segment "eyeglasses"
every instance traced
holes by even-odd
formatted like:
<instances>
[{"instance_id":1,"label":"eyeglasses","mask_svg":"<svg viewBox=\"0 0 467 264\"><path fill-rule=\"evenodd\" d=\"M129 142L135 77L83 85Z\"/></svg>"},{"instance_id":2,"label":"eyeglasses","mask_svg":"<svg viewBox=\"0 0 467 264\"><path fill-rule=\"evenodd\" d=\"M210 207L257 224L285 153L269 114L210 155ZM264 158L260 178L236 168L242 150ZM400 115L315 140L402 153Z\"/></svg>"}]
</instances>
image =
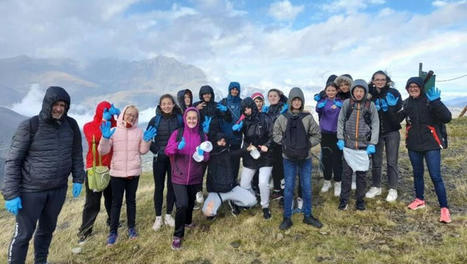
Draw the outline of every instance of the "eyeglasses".
<instances>
[{"instance_id":1,"label":"eyeglasses","mask_svg":"<svg viewBox=\"0 0 467 264\"><path fill-rule=\"evenodd\" d=\"M409 85L408 88L419 88L419 86L417 85Z\"/></svg>"}]
</instances>

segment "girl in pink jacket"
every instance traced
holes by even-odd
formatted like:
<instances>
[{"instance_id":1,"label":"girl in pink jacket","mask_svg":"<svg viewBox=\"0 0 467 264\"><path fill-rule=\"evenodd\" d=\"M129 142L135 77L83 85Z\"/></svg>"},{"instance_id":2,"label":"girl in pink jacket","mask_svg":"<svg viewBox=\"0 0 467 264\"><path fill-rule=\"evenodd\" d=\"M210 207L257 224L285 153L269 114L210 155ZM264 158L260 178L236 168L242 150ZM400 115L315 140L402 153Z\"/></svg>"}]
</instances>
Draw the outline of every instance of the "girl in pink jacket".
<instances>
[{"instance_id":1,"label":"girl in pink jacket","mask_svg":"<svg viewBox=\"0 0 467 264\"><path fill-rule=\"evenodd\" d=\"M126 192L126 198L128 229L128 237L134 240L137 236L135 228L136 202L135 199L139 178L142 171L141 160L141 155L148 152L151 143L151 139L155 136L156 132L155 128L150 127L143 133L142 129L137 127L138 119L138 110L134 105L129 105L124 108L122 112L118 117L116 128L110 129L110 122L103 123L101 127L102 135L98 148L99 154L104 155L113 149L113 155L110 167L112 198L111 218L110 231L107 241L108 247L113 245L117 242L119 220L123 197L124 192Z\"/></svg>"}]
</instances>

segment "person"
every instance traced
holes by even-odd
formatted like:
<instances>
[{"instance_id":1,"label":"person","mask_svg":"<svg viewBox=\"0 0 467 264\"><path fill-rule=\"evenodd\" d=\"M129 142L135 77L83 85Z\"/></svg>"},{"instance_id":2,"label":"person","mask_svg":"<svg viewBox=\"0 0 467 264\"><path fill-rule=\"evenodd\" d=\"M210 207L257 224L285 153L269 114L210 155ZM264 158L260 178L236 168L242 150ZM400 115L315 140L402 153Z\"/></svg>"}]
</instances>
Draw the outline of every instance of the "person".
<instances>
[{"instance_id":1,"label":"person","mask_svg":"<svg viewBox=\"0 0 467 264\"><path fill-rule=\"evenodd\" d=\"M326 94L323 98L319 100L316 106L316 111L319 117L319 124L321 131L321 148L323 168L324 182L320 191L323 193L327 192L331 187L331 181L333 175L334 177L334 196L339 196L341 191L342 161L342 151L337 148L337 124L338 118L342 105L342 100L336 97L338 90L337 85L332 81L326 84L325 93Z\"/></svg>"},{"instance_id":2,"label":"person","mask_svg":"<svg viewBox=\"0 0 467 264\"><path fill-rule=\"evenodd\" d=\"M335 79L334 81L339 88L339 91L337 97L343 100L351 98L350 88L351 88L353 80L352 76L349 74L343 74Z\"/></svg>"},{"instance_id":3,"label":"person","mask_svg":"<svg viewBox=\"0 0 467 264\"><path fill-rule=\"evenodd\" d=\"M102 136L97 149L102 156L113 150L113 155L110 170L112 195L111 218L110 231L107 240L107 246L112 246L117 242L118 234L118 228L123 197L124 193L126 202L127 212L127 216L128 236L130 240L136 239L138 235L135 228L136 208L136 192L139 180L142 170L140 155L148 153L152 139L156 133L155 127L150 127L144 132L137 126L139 113L137 108L133 105L127 105L118 117L116 128L111 129L110 122L106 122L101 125Z\"/></svg>"},{"instance_id":4,"label":"person","mask_svg":"<svg viewBox=\"0 0 467 264\"><path fill-rule=\"evenodd\" d=\"M400 93L396 89L391 87L392 82L389 76L384 71L378 71L373 74L369 87L369 91L371 98L377 109L380 123L380 129L379 138L375 153L372 157L372 184L370 190L366 193L366 197L371 199L382 194L381 185L383 154L384 148L386 156L388 185L389 189L386 199L387 202L393 202L398 198L397 187L399 177L399 169L398 165L400 138L400 132L401 126L396 114L402 107L402 102Z\"/></svg>"},{"instance_id":5,"label":"person","mask_svg":"<svg viewBox=\"0 0 467 264\"><path fill-rule=\"evenodd\" d=\"M164 219L164 224L174 228L175 222L171 214L174 206L174 194L172 185L170 159L165 155L164 151L169 138L173 131L184 125L183 124L182 110L175 104L174 98L169 94L165 94L160 97L158 105L156 109L156 115L148 122L148 128L153 126L156 130L156 135L152 141L150 149L154 155L153 162L153 174L155 186L154 195L154 206L156 218L152 227L154 231L158 231L162 225L162 208L165 181L167 186L166 199L166 213Z\"/></svg>"},{"instance_id":6,"label":"person","mask_svg":"<svg viewBox=\"0 0 467 264\"><path fill-rule=\"evenodd\" d=\"M192 106L193 104L193 95L190 89L184 89L177 92L177 98L178 104L183 113L186 109L187 108Z\"/></svg>"},{"instance_id":7,"label":"person","mask_svg":"<svg viewBox=\"0 0 467 264\"><path fill-rule=\"evenodd\" d=\"M175 228L171 247L175 250L181 249L186 227L193 228L195 225L192 220L192 215L196 197L196 193L200 190L203 179L205 164L209 159L209 153L199 148L202 142L208 141L208 138L199 124L201 117L197 108L190 107L185 110L183 117L184 123L183 129L179 128L172 133L165 149L165 153L169 158L171 163L172 177L172 182L174 190L176 207ZM195 161L193 157L195 152L201 157L199 161Z\"/></svg>"},{"instance_id":8,"label":"person","mask_svg":"<svg viewBox=\"0 0 467 264\"><path fill-rule=\"evenodd\" d=\"M406 145L413 170L414 180L415 200L408 205L408 209L415 210L425 207L424 190L424 168L423 159L425 159L438 199L441 209L439 221L443 223L450 223L451 221L446 192L440 169L441 161L441 149L448 147L445 135L445 124L449 122L452 118L451 112L448 109L441 101L440 96L441 92L433 86L425 93L423 89L424 85L422 78L418 77L412 77L407 80L406 88L409 94L409 98L404 101L402 109L398 112L399 120L406 119Z\"/></svg>"},{"instance_id":9,"label":"person","mask_svg":"<svg viewBox=\"0 0 467 264\"><path fill-rule=\"evenodd\" d=\"M263 94L259 92L256 92L252 94L251 97L254 101L257 107L259 112L261 112L264 106L264 98Z\"/></svg>"},{"instance_id":10,"label":"person","mask_svg":"<svg viewBox=\"0 0 467 264\"><path fill-rule=\"evenodd\" d=\"M364 201L366 185L366 172L369 167L369 162L368 155L375 154L375 146L378 142L379 132L379 123L378 114L374 103L367 99L368 85L364 80L358 79L353 82L350 92L352 97L344 101L343 105L338 118L337 136L338 140L337 145L340 150L344 150L343 170L342 179L342 187L340 197L339 210L346 210L351 189L352 175L355 171L356 177L356 210L366 210Z\"/></svg>"},{"instance_id":11,"label":"person","mask_svg":"<svg viewBox=\"0 0 467 264\"><path fill-rule=\"evenodd\" d=\"M288 98L288 103L289 107L287 112L279 116L274 124L274 140L282 149L284 168L285 183L284 196L284 207L283 220L279 227L282 231L292 227L291 215L292 216L293 195L295 187L296 175L299 175L303 203L304 223L318 228L322 228L322 223L312 215L311 178L312 167L311 156L311 148L319 143L321 138L319 127L310 113L304 111L305 98L302 89L295 87L290 90Z\"/></svg>"},{"instance_id":12,"label":"person","mask_svg":"<svg viewBox=\"0 0 467 264\"><path fill-rule=\"evenodd\" d=\"M25 263L30 239L34 233L34 263L46 263L53 234L57 224L57 219L66 198L68 178L71 172L73 184L72 191L74 197L78 197L81 191L85 176L81 140L81 134L77 122L68 115L71 100L69 95L62 87L51 86L46 91L42 104L42 108L39 114L20 123L12 140L5 163L5 172L2 192L7 210L16 216L16 222L14 235L8 248L8 263Z\"/></svg>"},{"instance_id":13,"label":"person","mask_svg":"<svg viewBox=\"0 0 467 264\"><path fill-rule=\"evenodd\" d=\"M251 145L255 146L260 152L260 156L255 158L251 155L245 155L243 158L243 167L241 175L240 186L254 193L251 185L252 179L256 171L259 170L259 184L261 205L264 219L271 219L271 213L269 207L269 194L270 196L269 182L271 175L273 161L271 145L272 143L272 121L267 114L258 111L255 103L249 96L242 101L242 112L246 118L239 123L239 127L234 129L237 133L242 133L244 138L243 146L245 148Z\"/></svg>"},{"instance_id":14,"label":"person","mask_svg":"<svg viewBox=\"0 0 467 264\"><path fill-rule=\"evenodd\" d=\"M223 202L228 201L230 206L232 215L237 216L240 212L238 206L245 207L253 207L256 203L256 198L252 193L238 185L237 180L237 175L233 174L231 168L233 164L233 158L249 154L248 152L253 150L254 146L251 145L246 148L231 150L226 136L221 133L217 133L216 144L210 154L207 177L207 190L209 193L202 210L204 215L211 219L212 219L217 215L217 211Z\"/></svg>"},{"instance_id":15,"label":"person","mask_svg":"<svg viewBox=\"0 0 467 264\"><path fill-rule=\"evenodd\" d=\"M317 102L322 101L320 100L325 99L326 95L326 91L325 90L329 83L334 83L334 82L337 77L337 75L333 74L329 76L326 82L326 86L325 89L314 95L314 100ZM337 85L338 89L340 88Z\"/></svg>"},{"instance_id":16,"label":"person","mask_svg":"<svg viewBox=\"0 0 467 264\"><path fill-rule=\"evenodd\" d=\"M102 135L100 128L103 122L110 121L112 127L116 127L116 121L113 117L120 114L120 110L107 101L102 101L97 106L93 120L87 123L83 126L83 130L88 146L88 152L86 156L86 172L85 183L86 197L82 215L82 223L78 232L78 244L83 244L92 233L93 225L100 210L101 202L101 197L104 196L104 203L107 214L107 219L106 223L110 226L111 209L112 199L112 192L110 183L103 191L97 192L90 189L87 174L88 170L92 169L93 163L97 165L97 161L102 160L100 165L110 167L112 156L112 152L109 153L100 157L96 150ZM95 148L93 153L93 147Z\"/></svg>"}]
</instances>

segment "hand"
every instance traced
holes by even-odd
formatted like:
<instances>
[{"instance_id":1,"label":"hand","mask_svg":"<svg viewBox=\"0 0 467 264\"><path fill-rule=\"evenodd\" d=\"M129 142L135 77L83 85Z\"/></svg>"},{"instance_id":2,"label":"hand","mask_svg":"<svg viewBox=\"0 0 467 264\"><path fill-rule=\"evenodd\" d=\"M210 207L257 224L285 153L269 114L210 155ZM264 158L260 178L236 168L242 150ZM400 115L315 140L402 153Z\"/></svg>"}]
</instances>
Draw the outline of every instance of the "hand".
<instances>
[{"instance_id":1,"label":"hand","mask_svg":"<svg viewBox=\"0 0 467 264\"><path fill-rule=\"evenodd\" d=\"M239 122L241 123L235 124L233 125L232 128L233 131L240 131L243 125L243 121Z\"/></svg>"},{"instance_id":2,"label":"hand","mask_svg":"<svg viewBox=\"0 0 467 264\"><path fill-rule=\"evenodd\" d=\"M440 98L441 91L433 86L426 92L426 95L429 101L432 102Z\"/></svg>"},{"instance_id":3,"label":"hand","mask_svg":"<svg viewBox=\"0 0 467 264\"><path fill-rule=\"evenodd\" d=\"M247 151L251 151L257 148L253 145L251 144L247 147Z\"/></svg>"},{"instance_id":4,"label":"hand","mask_svg":"<svg viewBox=\"0 0 467 264\"><path fill-rule=\"evenodd\" d=\"M78 197L80 195L82 188L82 184L80 183L73 183L72 192L74 198Z\"/></svg>"},{"instance_id":5,"label":"hand","mask_svg":"<svg viewBox=\"0 0 467 264\"><path fill-rule=\"evenodd\" d=\"M179 151L180 150L181 150L185 147L186 143L184 138L183 136L177 147Z\"/></svg>"},{"instance_id":6,"label":"hand","mask_svg":"<svg viewBox=\"0 0 467 264\"><path fill-rule=\"evenodd\" d=\"M22 202L20 197L16 197L10 200L6 200L5 203L5 207L7 211L15 215L17 215L18 211L21 209L22 209Z\"/></svg>"},{"instance_id":7,"label":"hand","mask_svg":"<svg viewBox=\"0 0 467 264\"><path fill-rule=\"evenodd\" d=\"M120 110L117 108L112 104L109 110L110 114L113 115L118 115L116 116L120 115Z\"/></svg>"},{"instance_id":8,"label":"hand","mask_svg":"<svg viewBox=\"0 0 467 264\"><path fill-rule=\"evenodd\" d=\"M111 125L110 121L106 121L101 124L100 129L102 133L102 136L107 139L110 139L115 132L116 128L111 129Z\"/></svg>"},{"instance_id":9,"label":"hand","mask_svg":"<svg viewBox=\"0 0 467 264\"><path fill-rule=\"evenodd\" d=\"M343 150L344 146L345 145L344 140L340 139L339 141L338 139L337 145L339 149L339 150Z\"/></svg>"},{"instance_id":10,"label":"hand","mask_svg":"<svg viewBox=\"0 0 467 264\"><path fill-rule=\"evenodd\" d=\"M268 151L268 147L264 145L260 145L259 147L262 153L263 152L267 152Z\"/></svg>"},{"instance_id":11,"label":"hand","mask_svg":"<svg viewBox=\"0 0 467 264\"><path fill-rule=\"evenodd\" d=\"M221 111L224 112L228 111L227 110L227 107L225 105L218 103L216 108Z\"/></svg>"},{"instance_id":12,"label":"hand","mask_svg":"<svg viewBox=\"0 0 467 264\"><path fill-rule=\"evenodd\" d=\"M144 132L143 136L143 140L147 142L151 141L157 134L157 129L155 127L151 126L150 127L149 126L145 132Z\"/></svg>"},{"instance_id":13,"label":"hand","mask_svg":"<svg viewBox=\"0 0 467 264\"><path fill-rule=\"evenodd\" d=\"M314 100L317 102L321 100L321 97L319 93L315 95L314 96Z\"/></svg>"},{"instance_id":14,"label":"hand","mask_svg":"<svg viewBox=\"0 0 467 264\"><path fill-rule=\"evenodd\" d=\"M206 103L204 102L201 103L196 106L196 107L198 110L202 110L206 105Z\"/></svg>"},{"instance_id":15,"label":"hand","mask_svg":"<svg viewBox=\"0 0 467 264\"><path fill-rule=\"evenodd\" d=\"M282 114L286 112L287 112L288 108L288 104L284 104L280 112Z\"/></svg>"},{"instance_id":16,"label":"hand","mask_svg":"<svg viewBox=\"0 0 467 264\"><path fill-rule=\"evenodd\" d=\"M211 120L212 122L212 117L206 116L205 119L206 120L202 123L203 131L205 134L208 134L210 125Z\"/></svg>"},{"instance_id":17,"label":"hand","mask_svg":"<svg viewBox=\"0 0 467 264\"><path fill-rule=\"evenodd\" d=\"M203 156L204 155L204 151L198 146L197 150L197 154L200 156Z\"/></svg>"},{"instance_id":18,"label":"hand","mask_svg":"<svg viewBox=\"0 0 467 264\"><path fill-rule=\"evenodd\" d=\"M399 97L396 97L392 94L388 92L386 98L387 104L390 106L395 106L397 103L399 99Z\"/></svg>"},{"instance_id":19,"label":"hand","mask_svg":"<svg viewBox=\"0 0 467 264\"><path fill-rule=\"evenodd\" d=\"M110 121L112 117L112 115L108 109L106 107L103 112L103 120Z\"/></svg>"},{"instance_id":20,"label":"hand","mask_svg":"<svg viewBox=\"0 0 467 264\"><path fill-rule=\"evenodd\" d=\"M262 107L262 112L267 113L269 111L269 107L270 106L266 105Z\"/></svg>"},{"instance_id":21,"label":"hand","mask_svg":"<svg viewBox=\"0 0 467 264\"><path fill-rule=\"evenodd\" d=\"M381 99L380 101L381 103L381 107L384 112L386 112L388 109L388 105L385 99Z\"/></svg>"},{"instance_id":22,"label":"hand","mask_svg":"<svg viewBox=\"0 0 467 264\"><path fill-rule=\"evenodd\" d=\"M334 98L334 105L339 108L342 108L342 104L343 105L341 101L336 101Z\"/></svg>"},{"instance_id":23,"label":"hand","mask_svg":"<svg viewBox=\"0 0 467 264\"><path fill-rule=\"evenodd\" d=\"M380 111L381 107L380 103L380 99L378 99L380 98L376 99L374 103L377 110L378 111Z\"/></svg>"},{"instance_id":24,"label":"hand","mask_svg":"<svg viewBox=\"0 0 467 264\"><path fill-rule=\"evenodd\" d=\"M318 109L322 108L326 105L327 101L327 99L323 101L319 103L318 103L317 107Z\"/></svg>"},{"instance_id":25,"label":"hand","mask_svg":"<svg viewBox=\"0 0 467 264\"><path fill-rule=\"evenodd\" d=\"M375 153L376 152L375 147L374 145L368 145L366 151L368 155L371 155Z\"/></svg>"}]
</instances>

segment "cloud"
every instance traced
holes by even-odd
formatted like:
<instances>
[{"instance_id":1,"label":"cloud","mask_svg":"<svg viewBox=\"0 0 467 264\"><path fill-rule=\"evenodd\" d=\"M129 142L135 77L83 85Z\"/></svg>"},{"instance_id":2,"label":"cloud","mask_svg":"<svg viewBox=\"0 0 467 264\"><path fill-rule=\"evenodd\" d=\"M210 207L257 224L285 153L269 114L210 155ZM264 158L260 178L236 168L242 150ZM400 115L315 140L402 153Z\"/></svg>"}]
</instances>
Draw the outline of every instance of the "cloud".
<instances>
[{"instance_id":1,"label":"cloud","mask_svg":"<svg viewBox=\"0 0 467 264\"><path fill-rule=\"evenodd\" d=\"M297 6L293 6L288 0L284 0L286 1L275 2L270 5L268 12L268 14L278 20L285 21L290 21L295 19L297 15L303 11L304 10L304 6L303 5Z\"/></svg>"},{"instance_id":2,"label":"cloud","mask_svg":"<svg viewBox=\"0 0 467 264\"><path fill-rule=\"evenodd\" d=\"M446 1L442 1L436 0L438 1L433 1L432 4L433 6L438 7L442 7L448 4Z\"/></svg>"},{"instance_id":3,"label":"cloud","mask_svg":"<svg viewBox=\"0 0 467 264\"><path fill-rule=\"evenodd\" d=\"M368 6L373 5L381 5L385 3L387 1L383 0L336 0L329 3L324 4L320 7L325 11L333 13L344 12L348 14L353 14L358 12L358 11L366 9Z\"/></svg>"}]
</instances>

